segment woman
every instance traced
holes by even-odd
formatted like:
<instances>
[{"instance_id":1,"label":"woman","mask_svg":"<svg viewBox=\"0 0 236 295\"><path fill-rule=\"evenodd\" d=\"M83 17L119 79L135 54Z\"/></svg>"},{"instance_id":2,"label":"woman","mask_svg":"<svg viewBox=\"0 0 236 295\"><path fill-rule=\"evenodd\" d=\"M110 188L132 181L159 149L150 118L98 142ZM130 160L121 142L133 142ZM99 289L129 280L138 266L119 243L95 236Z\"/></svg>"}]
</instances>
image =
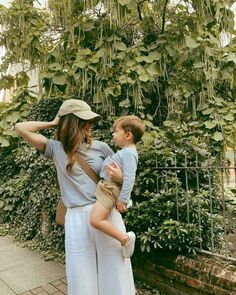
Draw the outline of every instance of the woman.
<instances>
[{"instance_id":1,"label":"woman","mask_svg":"<svg viewBox=\"0 0 236 295\"><path fill-rule=\"evenodd\" d=\"M85 101L71 99L64 102L59 110L58 115L52 122L23 122L15 124L15 130L27 142L44 153L46 157L53 159L55 164L62 198L64 203L67 208L67 213L65 219L65 240L66 262L66 270L68 286L68 295L134 295L135 291L132 271L130 259L123 259L121 252L120 243L90 226L90 218L91 210L95 201L94 193L96 188L95 182L84 172L76 161L76 156L78 149L80 154L94 171L99 174L103 160L113 153L109 146L105 143L91 139L91 120L101 117L92 111L90 107ZM48 139L37 132L44 129L56 127L58 124L58 140ZM120 214L116 210L112 210L110 216L110 220L121 230L126 231ZM119 179L112 179L116 181Z\"/></svg>"}]
</instances>

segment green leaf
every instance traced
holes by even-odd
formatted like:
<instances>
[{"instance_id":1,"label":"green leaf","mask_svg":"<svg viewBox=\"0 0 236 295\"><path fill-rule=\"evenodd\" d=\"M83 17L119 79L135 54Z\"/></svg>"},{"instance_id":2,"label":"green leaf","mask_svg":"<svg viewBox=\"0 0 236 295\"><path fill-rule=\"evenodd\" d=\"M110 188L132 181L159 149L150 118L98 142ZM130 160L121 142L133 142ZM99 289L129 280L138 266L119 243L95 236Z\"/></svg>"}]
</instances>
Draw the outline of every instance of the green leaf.
<instances>
[{"instance_id":1,"label":"green leaf","mask_svg":"<svg viewBox=\"0 0 236 295\"><path fill-rule=\"evenodd\" d=\"M104 56L106 52L106 48L102 48L100 49L94 54L93 58L99 58Z\"/></svg>"},{"instance_id":2,"label":"green leaf","mask_svg":"<svg viewBox=\"0 0 236 295\"><path fill-rule=\"evenodd\" d=\"M204 123L207 129L211 129L215 127L216 126L216 122L214 121L207 121Z\"/></svg>"},{"instance_id":3,"label":"green leaf","mask_svg":"<svg viewBox=\"0 0 236 295\"><path fill-rule=\"evenodd\" d=\"M137 82L129 77L127 79L127 83L133 85Z\"/></svg>"},{"instance_id":4,"label":"green leaf","mask_svg":"<svg viewBox=\"0 0 236 295\"><path fill-rule=\"evenodd\" d=\"M206 65L202 62L198 62L193 64L193 68L202 68Z\"/></svg>"},{"instance_id":5,"label":"green leaf","mask_svg":"<svg viewBox=\"0 0 236 295\"><path fill-rule=\"evenodd\" d=\"M126 108L130 107L130 101L128 98L124 100L119 103L120 108L121 107L125 107Z\"/></svg>"},{"instance_id":6,"label":"green leaf","mask_svg":"<svg viewBox=\"0 0 236 295\"><path fill-rule=\"evenodd\" d=\"M61 64L59 63L53 63L49 65L48 68L49 69L55 71L61 71L63 69Z\"/></svg>"},{"instance_id":7,"label":"green leaf","mask_svg":"<svg viewBox=\"0 0 236 295\"><path fill-rule=\"evenodd\" d=\"M91 54L91 50L89 48L85 48L83 49L79 49L78 51L78 55L81 56L90 55Z\"/></svg>"},{"instance_id":8,"label":"green leaf","mask_svg":"<svg viewBox=\"0 0 236 295\"><path fill-rule=\"evenodd\" d=\"M13 130L8 130L10 129L3 131L2 134L5 135L13 137L16 137L17 135L15 131Z\"/></svg>"},{"instance_id":9,"label":"green leaf","mask_svg":"<svg viewBox=\"0 0 236 295\"><path fill-rule=\"evenodd\" d=\"M147 63L152 63L153 61L152 57L148 56L144 56L142 57L143 61L145 61Z\"/></svg>"},{"instance_id":10,"label":"green leaf","mask_svg":"<svg viewBox=\"0 0 236 295\"><path fill-rule=\"evenodd\" d=\"M141 62L144 61L144 57L146 56L136 56L135 59L137 62Z\"/></svg>"},{"instance_id":11,"label":"green leaf","mask_svg":"<svg viewBox=\"0 0 236 295\"><path fill-rule=\"evenodd\" d=\"M86 32L87 31L91 31L94 27L94 25L93 20L87 20L86 22L82 23L81 22L81 26L82 30Z\"/></svg>"},{"instance_id":12,"label":"green leaf","mask_svg":"<svg viewBox=\"0 0 236 295\"><path fill-rule=\"evenodd\" d=\"M75 66L79 68L84 69L86 67L87 63L87 62L80 60L82 61L78 61L74 63L74 67Z\"/></svg>"},{"instance_id":13,"label":"green leaf","mask_svg":"<svg viewBox=\"0 0 236 295\"><path fill-rule=\"evenodd\" d=\"M15 113L12 113L6 117L6 120L7 122L16 123L17 121L21 116L22 115L18 112L13 112Z\"/></svg>"},{"instance_id":14,"label":"green leaf","mask_svg":"<svg viewBox=\"0 0 236 295\"><path fill-rule=\"evenodd\" d=\"M156 64L153 64L149 65L149 66L145 68L148 73L152 76L154 76L159 75L159 71L155 65Z\"/></svg>"},{"instance_id":15,"label":"green leaf","mask_svg":"<svg viewBox=\"0 0 236 295\"><path fill-rule=\"evenodd\" d=\"M161 58L161 54L160 53L156 51L152 51L149 55L150 58L154 61L160 60Z\"/></svg>"},{"instance_id":16,"label":"green leaf","mask_svg":"<svg viewBox=\"0 0 236 295\"><path fill-rule=\"evenodd\" d=\"M1 136L0 137L0 146L2 147L6 147L10 145L10 143L5 137Z\"/></svg>"},{"instance_id":17,"label":"green leaf","mask_svg":"<svg viewBox=\"0 0 236 295\"><path fill-rule=\"evenodd\" d=\"M140 65L139 64L136 68L137 73L140 75L145 74L146 73L144 67L143 67Z\"/></svg>"},{"instance_id":18,"label":"green leaf","mask_svg":"<svg viewBox=\"0 0 236 295\"><path fill-rule=\"evenodd\" d=\"M139 76L139 80L145 82L147 82L149 80L149 76L147 74L143 74Z\"/></svg>"},{"instance_id":19,"label":"green leaf","mask_svg":"<svg viewBox=\"0 0 236 295\"><path fill-rule=\"evenodd\" d=\"M122 85L123 84L127 83L127 77L124 75L123 75L119 77L119 81Z\"/></svg>"},{"instance_id":20,"label":"green leaf","mask_svg":"<svg viewBox=\"0 0 236 295\"><path fill-rule=\"evenodd\" d=\"M197 48L199 46L199 42L198 44L194 39L189 36L188 35L185 39L186 41L186 45L187 47L192 49L193 48Z\"/></svg>"},{"instance_id":21,"label":"green leaf","mask_svg":"<svg viewBox=\"0 0 236 295\"><path fill-rule=\"evenodd\" d=\"M208 108L204 110L201 112L205 115L208 115L212 113L214 110L213 108Z\"/></svg>"},{"instance_id":22,"label":"green leaf","mask_svg":"<svg viewBox=\"0 0 236 295\"><path fill-rule=\"evenodd\" d=\"M129 67L131 67L136 63L132 60L128 60L126 63L126 65Z\"/></svg>"},{"instance_id":23,"label":"green leaf","mask_svg":"<svg viewBox=\"0 0 236 295\"><path fill-rule=\"evenodd\" d=\"M56 75L55 75L52 80L54 84L59 85L65 85L66 83L66 77L64 75L60 74Z\"/></svg>"},{"instance_id":24,"label":"green leaf","mask_svg":"<svg viewBox=\"0 0 236 295\"><path fill-rule=\"evenodd\" d=\"M224 116L224 119L228 121L234 121L235 119L233 115L231 114L226 114L228 115Z\"/></svg>"},{"instance_id":25,"label":"green leaf","mask_svg":"<svg viewBox=\"0 0 236 295\"><path fill-rule=\"evenodd\" d=\"M133 0L118 0L118 3L123 6L126 5L127 5Z\"/></svg>"},{"instance_id":26,"label":"green leaf","mask_svg":"<svg viewBox=\"0 0 236 295\"><path fill-rule=\"evenodd\" d=\"M224 139L222 133L220 132L215 132L212 138L216 141L222 141Z\"/></svg>"},{"instance_id":27,"label":"green leaf","mask_svg":"<svg viewBox=\"0 0 236 295\"><path fill-rule=\"evenodd\" d=\"M94 66L90 65L87 67L92 70L96 73L98 73L97 70L98 69Z\"/></svg>"},{"instance_id":28,"label":"green leaf","mask_svg":"<svg viewBox=\"0 0 236 295\"><path fill-rule=\"evenodd\" d=\"M5 129L6 129L10 126L9 125L6 121L7 120L3 120L1 121L0 122L0 128Z\"/></svg>"},{"instance_id":29,"label":"green leaf","mask_svg":"<svg viewBox=\"0 0 236 295\"><path fill-rule=\"evenodd\" d=\"M226 59L228 61L233 61L235 65L236 63L236 54L232 52L231 54L230 52Z\"/></svg>"},{"instance_id":30,"label":"green leaf","mask_svg":"<svg viewBox=\"0 0 236 295\"><path fill-rule=\"evenodd\" d=\"M118 50L123 51L127 50L127 48L125 44L126 43L120 42L116 42L118 41L114 42L113 47L114 45L114 48Z\"/></svg>"},{"instance_id":31,"label":"green leaf","mask_svg":"<svg viewBox=\"0 0 236 295\"><path fill-rule=\"evenodd\" d=\"M137 10L137 4L136 0L131 0L126 6L128 7L126 8L132 11Z\"/></svg>"},{"instance_id":32,"label":"green leaf","mask_svg":"<svg viewBox=\"0 0 236 295\"><path fill-rule=\"evenodd\" d=\"M0 78L0 89L9 89L14 86L14 78L10 75L6 75L8 76L2 76L4 77Z\"/></svg>"},{"instance_id":33,"label":"green leaf","mask_svg":"<svg viewBox=\"0 0 236 295\"><path fill-rule=\"evenodd\" d=\"M99 62L99 58L97 57L93 57L89 59L89 62L93 64L94 64Z\"/></svg>"},{"instance_id":34,"label":"green leaf","mask_svg":"<svg viewBox=\"0 0 236 295\"><path fill-rule=\"evenodd\" d=\"M0 11L4 12L4 14L7 10L7 9L4 5L0 4Z\"/></svg>"}]
</instances>

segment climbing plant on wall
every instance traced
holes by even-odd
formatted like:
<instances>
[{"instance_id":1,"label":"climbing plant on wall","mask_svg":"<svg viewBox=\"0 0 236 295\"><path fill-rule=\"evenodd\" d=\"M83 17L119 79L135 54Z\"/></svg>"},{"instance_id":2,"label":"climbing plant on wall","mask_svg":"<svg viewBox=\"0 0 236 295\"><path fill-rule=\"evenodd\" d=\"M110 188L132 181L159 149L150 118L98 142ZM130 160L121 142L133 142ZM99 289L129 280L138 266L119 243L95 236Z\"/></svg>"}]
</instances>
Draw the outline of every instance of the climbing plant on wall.
<instances>
[{"instance_id":1,"label":"climbing plant on wall","mask_svg":"<svg viewBox=\"0 0 236 295\"><path fill-rule=\"evenodd\" d=\"M48 0L48 11L40 10L33 6L33 1L14 0L8 10L1 5L0 18L3 29L0 40L0 44L5 46L6 54L1 70L0 88L8 88L17 83L18 89L27 87L27 79L8 75L6 70L11 63L27 63L39 69L40 83L43 90L40 98L60 96L65 99L72 96L81 98L94 103L101 113L116 114L134 112L159 125L167 119L173 119L179 122L199 120L204 128L211 134L216 142L228 138L233 145L232 135L235 117L235 69L234 38L228 46L221 47L220 36L225 33L234 34L233 14L230 8L234 1L193 1L142 1L127 0L81 1L66 0L60 1ZM6 145L10 135L2 133L1 144ZM9 124L6 124L0 128L5 132ZM22 76L28 76L23 67Z\"/></svg>"},{"instance_id":2,"label":"climbing plant on wall","mask_svg":"<svg viewBox=\"0 0 236 295\"><path fill-rule=\"evenodd\" d=\"M0 22L2 29L0 36L0 45L5 47L6 53L0 66L0 89L16 88L10 102L0 104L0 161L7 170L7 175L3 173L0 181L1 211L0 220L16 225L18 237L26 240L41 236L41 218L42 210L48 214L51 225L51 236L41 246L45 248L57 244L62 247L62 233L58 231L54 222L55 204L59 193L55 191L54 178L55 172L50 164L43 159L36 151L20 142L14 131L14 125L18 120L33 119L47 120L55 114L58 103L53 104L59 96L60 101L73 97L86 100L103 115L105 125L97 131L98 138L107 139L110 135L104 131L111 124L110 119L114 116L129 113L136 113L146 121L147 129L142 148L144 155L141 165L143 178L142 187L136 187L136 200L140 201L143 196L147 202L140 205L127 216L129 226L138 228L139 224L133 217L138 212L145 215L146 206L153 201L146 196L152 191L144 191L147 184L150 190L151 179L150 172L145 166L146 160L163 149L166 157L182 144L194 146L212 151L217 154L227 145L235 146L235 116L236 112L235 63L235 39L231 38L230 43L224 48L221 43L221 34L234 34L233 15L230 7L234 1L210 0L171 1L167 0L122 0L84 1L76 0L48 1L48 10L35 9L33 0L14 0L9 8L0 5ZM30 69L38 69L40 92L36 95L28 85ZM144 232L138 233L145 249L158 246L159 240L144 240L157 234L154 232ZM192 226L183 237L182 242L176 238L176 248L184 248L184 240L196 236L196 227ZM8 72L9 65L21 64L22 70L15 76ZM38 173L44 179L41 183L42 190L39 194L35 189L39 183ZM176 227L179 231L179 224L170 224L168 219L163 225ZM192 250L196 241L193 241L188 250ZM165 240L167 246L171 245L173 241ZM15 224L13 220L21 220L21 224ZM157 203L162 200L158 194ZM29 218L29 214L36 219Z\"/></svg>"}]
</instances>

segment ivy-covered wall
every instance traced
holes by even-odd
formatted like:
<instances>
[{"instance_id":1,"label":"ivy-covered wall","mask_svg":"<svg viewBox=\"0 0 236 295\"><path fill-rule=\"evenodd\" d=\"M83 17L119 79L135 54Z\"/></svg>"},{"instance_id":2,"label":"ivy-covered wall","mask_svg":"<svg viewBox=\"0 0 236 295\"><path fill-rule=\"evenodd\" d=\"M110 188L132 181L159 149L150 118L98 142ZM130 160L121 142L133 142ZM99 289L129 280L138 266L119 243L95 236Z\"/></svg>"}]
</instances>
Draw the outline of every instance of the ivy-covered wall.
<instances>
[{"instance_id":1,"label":"ivy-covered wall","mask_svg":"<svg viewBox=\"0 0 236 295\"><path fill-rule=\"evenodd\" d=\"M178 173L177 179L172 171L156 171L156 162L160 166L171 165L175 160L177 165L183 165L186 154L190 163L195 161L195 155L198 154L199 161L203 161L207 153L216 152L203 141L198 138L198 131L189 133L185 125L177 131L175 125L170 125L164 130L155 126L146 121L147 129L142 141L139 145L140 160L135 187L133 193L134 207L129 209L124 216L127 228L134 230L137 234L137 248L142 251L155 253L158 249L165 249L169 251L185 253L195 253L195 248L199 246L199 205L200 205L202 222L201 233L204 247L208 248L210 244L211 231L209 197L207 186L208 179L203 171L199 176L201 185L197 196L195 179L189 174L189 189L188 198L190 211L189 212L189 221L186 214L186 191L183 173ZM12 146L0 148L0 163L1 167L0 176L0 213L1 233L12 233L16 239L42 251L48 259L57 257L63 260L64 240L64 229L55 224L55 214L57 202L60 196L59 192L56 187L56 173L53 163L33 148L18 138ZM214 223L215 246L220 242L220 238L224 230L223 225L220 189L218 184L219 176L215 171L212 176L214 180L212 216ZM28 120L35 120L48 121L54 118L62 101L61 99L48 99L37 104L30 110ZM105 118L94 127L94 137L105 141L114 148L110 135L111 118ZM53 137L56 130L46 130L42 133L48 137ZM178 193L178 216L176 209L176 193ZM159 180L159 188L157 191L156 182L157 175ZM217 153L214 158L214 163L218 163Z\"/></svg>"},{"instance_id":2,"label":"ivy-covered wall","mask_svg":"<svg viewBox=\"0 0 236 295\"><path fill-rule=\"evenodd\" d=\"M53 118L62 100L73 98L83 99L104 116L104 121L94 128L95 136L112 144L109 130L114 116L130 113L138 114L146 122L147 130L140 148L140 163L133 199L137 205L128 212L125 217L128 226L137 232L139 246L147 252L161 247L178 251L193 252L195 246L199 243L194 182L189 193L190 219L186 221L186 207L183 175L179 174L177 187L172 172L157 172L156 165L172 165L176 160L179 166L188 157L190 163L194 161L193 155L197 154L202 162L205 155L212 154L215 162L219 161L219 154L228 146L235 148L236 141L235 132L236 107L235 100L235 62L235 38L225 47L221 46L220 37L223 32L235 35L233 14L230 8L234 1L210 0L173 1L97 0L82 1L78 0L48 1L49 12L35 8L32 0L14 0L8 10L0 4L0 23L2 27L0 38L0 46L5 46L6 52L0 68L0 89L16 88L10 104L0 104L0 165L0 222L9 225L8 229L20 240L37 240L36 246L43 250L63 250L63 228L58 227L54 221L56 204L59 194L55 186L55 169L51 163L15 136L14 125L17 121L32 119L48 120ZM28 73L26 69L14 77L8 74L7 69L11 63L26 63L32 68L37 68L39 73L40 94L36 95L28 85ZM207 247L209 243L209 200L207 191L202 187L198 195L202 210L204 242ZM214 224L220 224L214 228L216 237L222 233L221 207L217 187L218 175L215 175L213 211ZM180 216L176 218L175 196L177 188L180 194ZM160 182L160 191L156 190L155 180L158 175ZM206 180L203 172L201 179L203 186ZM46 136L54 136L51 132L46 132Z\"/></svg>"}]
</instances>

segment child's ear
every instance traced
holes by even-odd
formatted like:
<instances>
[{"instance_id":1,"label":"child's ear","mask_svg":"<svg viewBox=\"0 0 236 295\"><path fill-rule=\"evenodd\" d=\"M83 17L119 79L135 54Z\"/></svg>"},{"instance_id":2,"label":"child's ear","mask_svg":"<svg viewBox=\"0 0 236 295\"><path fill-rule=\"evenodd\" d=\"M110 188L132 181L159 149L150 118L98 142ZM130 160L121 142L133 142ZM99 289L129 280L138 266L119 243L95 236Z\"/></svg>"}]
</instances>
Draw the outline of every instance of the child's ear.
<instances>
[{"instance_id":1,"label":"child's ear","mask_svg":"<svg viewBox=\"0 0 236 295\"><path fill-rule=\"evenodd\" d=\"M127 140L129 140L133 139L133 135L132 132L128 131L126 135Z\"/></svg>"}]
</instances>

